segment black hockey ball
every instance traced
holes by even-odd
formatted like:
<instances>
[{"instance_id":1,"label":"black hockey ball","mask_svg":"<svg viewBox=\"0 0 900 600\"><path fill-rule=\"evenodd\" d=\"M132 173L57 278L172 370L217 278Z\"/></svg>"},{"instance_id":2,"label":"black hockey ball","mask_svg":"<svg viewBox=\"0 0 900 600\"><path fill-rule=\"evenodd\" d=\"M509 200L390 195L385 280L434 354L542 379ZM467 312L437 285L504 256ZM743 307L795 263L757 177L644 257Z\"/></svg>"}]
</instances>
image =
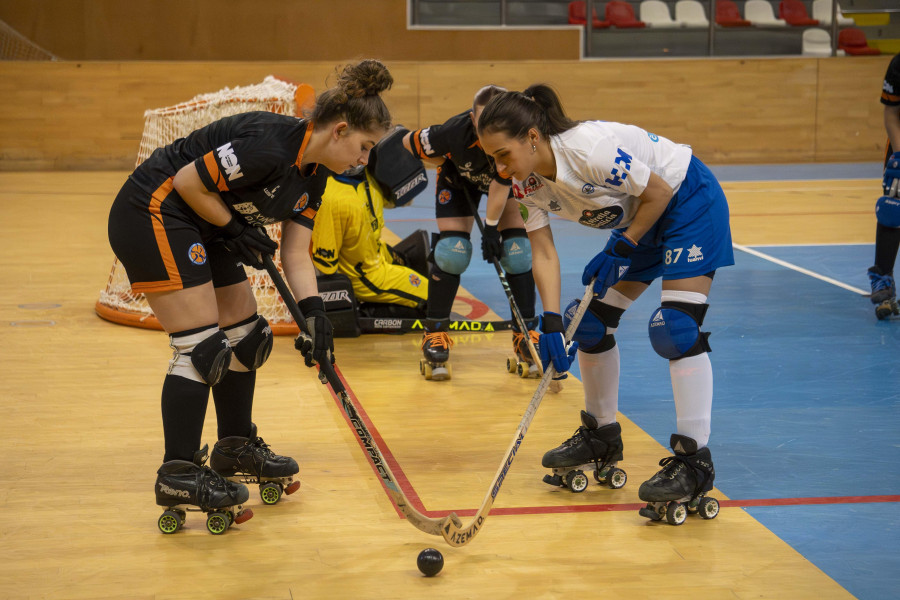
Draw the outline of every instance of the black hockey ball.
<instances>
[{"instance_id":1,"label":"black hockey ball","mask_svg":"<svg viewBox=\"0 0 900 600\"><path fill-rule=\"evenodd\" d=\"M418 554L417 563L418 568L426 577L431 577L436 575L443 569L444 561L442 554L437 549L431 548L427 548Z\"/></svg>"}]
</instances>

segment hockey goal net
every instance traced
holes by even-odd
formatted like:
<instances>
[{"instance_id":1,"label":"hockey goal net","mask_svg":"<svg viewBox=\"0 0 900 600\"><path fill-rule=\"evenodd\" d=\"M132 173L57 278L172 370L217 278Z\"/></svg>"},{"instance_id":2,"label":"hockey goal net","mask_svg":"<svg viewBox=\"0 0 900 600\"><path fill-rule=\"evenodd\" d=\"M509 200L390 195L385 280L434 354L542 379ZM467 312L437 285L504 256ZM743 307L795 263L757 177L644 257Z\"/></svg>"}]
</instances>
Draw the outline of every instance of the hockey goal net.
<instances>
[{"instance_id":1,"label":"hockey goal net","mask_svg":"<svg viewBox=\"0 0 900 600\"><path fill-rule=\"evenodd\" d=\"M308 84L294 84L269 75L261 83L233 88L225 88L216 92L199 95L186 102L173 106L145 111L145 123L136 163L140 164L157 148L164 146L222 117L252 111L262 110L282 114L298 116L314 102L314 92ZM118 260L114 259L105 289L101 291L95 309L98 315L111 322L152 329L163 329L153 314L143 294L133 292L124 268ZM271 279L265 271L246 269L259 307L258 313L267 318L275 334L296 334L297 327L277 291ZM268 235L274 240L280 242L281 233L279 224L267 226ZM274 262L281 269L280 253L276 252Z\"/></svg>"}]
</instances>

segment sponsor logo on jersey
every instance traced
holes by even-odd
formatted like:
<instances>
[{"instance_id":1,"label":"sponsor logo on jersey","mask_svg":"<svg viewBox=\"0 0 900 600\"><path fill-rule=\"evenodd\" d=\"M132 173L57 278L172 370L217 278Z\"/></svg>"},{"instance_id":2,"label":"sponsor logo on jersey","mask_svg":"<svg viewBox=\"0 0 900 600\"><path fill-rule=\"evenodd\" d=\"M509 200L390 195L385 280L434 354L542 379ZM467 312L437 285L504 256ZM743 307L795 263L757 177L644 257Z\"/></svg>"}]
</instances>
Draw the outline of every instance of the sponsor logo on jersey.
<instances>
[{"instance_id":1,"label":"sponsor logo on jersey","mask_svg":"<svg viewBox=\"0 0 900 600\"><path fill-rule=\"evenodd\" d=\"M202 243L195 243L189 248L188 252L189 258L192 263L196 265L204 265L207 261L207 255L206 250Z\"/></svg>"},{"instance_id":2,"label":"sponsor logo on jersey","mask_svg":"<svg viewBox=\"0 0 900 600\"><path fill-rule=\"evenodd\" d=\"M589 183L585 183L583 187L582 188L582 193L586 195L589 195L594 193L595 189L593 185Z\"/></svg>"},{"instance_id":3,"label":"sponsor logo on jersey","mask_svg":"<svg viewBox=\"0 0 900 600\"><path fill-rule=\"evenodd\" d=\"M243 176L236 155L229 142L224 145L217 148L217 152L221 164L226 170L227 179L231 182Z\"/></svg>"},{"instance_id":4,"label":"sponsor logo on jersey","mask_svg":"<svg viewBox=\"0 0 900 600\"><path fill-rule=\"evenodd\" d=\"M319 256L326 259L333 259L335 256L335 251L331 249L321 248L317 248L315 251L315 255Z\"/></svg>"},{"instance_id":5,"label":"sponsor logo on jersey","mask_svg":"<svg viewBox=\"0 0 900 600\"><path fill-rule=\"evenodd\" d=\"M561 210L561 205L555 200L551 200L549 204L549 207L551 211L557 212Z\"/></svg>"},{"instance_id":6,"label":"sponsor logo on jersey","mask_svg":"<svg viewBox=\"0 0 900 600\"><path fill-rule=\"evenodd\" d=\"M275 219L270 218L260 214L256 206L253 202L245 202L232 205L234 209L245 216L247 223L253 226L267 225L275 222Z\"/></svg>"},{"instance_id":7,"label":"sponsor logo on jersey","mask_svg":"<svg viewBox=\"0 0 900 600\"><path fill-rule=\"evenodd\" d=\"M345 301L343 302L352 303L347 290L333 290L329 291L323 291L319 292L319 295L325 303L331 303Z\"/></svg>"},{"instance_id":8,"label":"sponsor logo on jersey","mask_svg":"<svg viewBox=\"0 0 900 600\"><path fill-rule=\"evenodd\" d=\"M513 187L514 195L518 198L523 198L527 195L532 194L544 186L535 176L530 175L527 179L519 183L514 183Z\"/></svg>"},{"instance_id":9,"label":"sponsor logo on jersey","mask_svg":"<svg viewBox=\"0 0 900 600\"><path fill-rule=\"evenodd\" d=\"M658 142L659 140L659 136L653 133L647 132L649 138L654 142Z\"/></svg>"},{"instance_id":10,"label":"sponsor logo on jersey","mask_svg":"<svg viewBox=\"0 0 900 600\"><path fill-rule=\"evenodd\" d=\"M408 278L411 285L417 288L419 287L421 283L421 279L420 278L417 274L413 273L411 273Z\"/></svg>"},{"instance_id":11,"label":"sponsor logo on jersey","mask_svg":"<svg viewBox=\"0 0 900 600\"><path fill-rule=\"evenodd\" d=\"M299 212L303 211L306 207L308 203L309 197L308 193L304 193L297 202L293 208L293 212Z\"/></svg>"},{"instance_id":12,"label":"sponsor logo on jersey","mask_svg":"<svg viewBox=\"0 0 900 600\"><path fill-rule=\"evenodd\" d=\"M451 201L452 197L450 190L444 189L439 192L438 197L438 202L443 205L447 204Z\"/></svg>"},{"instance_id":13,"label":"sponsor logo on jersey","mask_svg":"<svg viewBox=\"0 0 900 600\"><path fill-rule=\"evenodd\" d=\"M612 168L610 172L611 178L605 179L605 182L612 186L619 187L627 179L633 157L619 148L617 148L617 156L614 161L617 167Z\"/></svg>"},{"instance_id":14,"label":"sponsor logo on jersey","mask_svg":"<svg viewBox=\"0 0 900 600\"><path fill-rule=\"evenodd\" d=\"M419 136L419 140L421 144L423 150L425 154L429 156L433 155L434 151L430 144L429 135L430 128L426 128L421 131Z\"/></svg>"},{"instance_id":15,"label":"sponsor logo on jersey","mask_svg":"<svg viewBox=\"0 0 900 600\"><path fill-rule=\"evenodd\" d=\"M885 80L883 84L883 90L890 94L894 94L894 89L892 85L892 84Z\"/></svg>"},{"instance_id":16,"label":"sponsor logo on jersey","mask_svg":"<svg viewBox=\"0 0 900 600\"><path fill-rule=\"evenodd\" d=\"M270 190L268 188L264 188L264 193L270 198L274 199L276 191L282 186L278 185L276 186Z\"/></svg>"},{"instance_id":17,"label":"sponsor logo on jersey","mask_svg":"<svg viewBox=\"0 0 900 600\"><path fill-rule=\"evenodd\" d=\"M589 210L584 210L578 221L580 224L596 228L611 228L616 226L623 218L623 208L619 206L611 206L611 207Z\"/></svg>"},{"instance_id":18,"label":"sponsor logo on jersey","mask_svg":"<svg viewBox=\"0 0 900 600\"><path fill-rule=\"evenodd\" d=\"M693 244L692 247L688 249L688 253L687 262L695 262L702 261L704 257L702 253L701 248Z\"/></svg>"}]
</instances>

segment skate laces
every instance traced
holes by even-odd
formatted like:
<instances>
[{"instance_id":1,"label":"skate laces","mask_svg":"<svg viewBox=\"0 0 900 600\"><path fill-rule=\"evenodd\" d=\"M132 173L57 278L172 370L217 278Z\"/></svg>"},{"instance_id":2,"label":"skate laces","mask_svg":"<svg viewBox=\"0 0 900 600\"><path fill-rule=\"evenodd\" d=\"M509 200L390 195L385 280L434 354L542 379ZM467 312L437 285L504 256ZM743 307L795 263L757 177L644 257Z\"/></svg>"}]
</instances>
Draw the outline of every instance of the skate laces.
<instances>
[{"instance_id":1,"label":"skate laces","mask_svg":"<svg viewBox=\"0 0 900 600\"><path fill-rule=\"evenodd\" d=\"M890 275L882 275L870 270L868 274L873 293L886 290L892 292L895 290L895 285L894 278Z\"/></svg>"},{"instance_id":2,"label":"skate laces","mask_svg":"<svg viewBox=\"0 0 900 600\"><path fill-rule=\"evenodd\" d=\"M444 331L440 331L436 332L425 332L422 342L421 347L424 348L427 342L432 347L439 346L448 349L454 345L454 341L450 338L448 333Z\"/></svg>"}]
</instances>

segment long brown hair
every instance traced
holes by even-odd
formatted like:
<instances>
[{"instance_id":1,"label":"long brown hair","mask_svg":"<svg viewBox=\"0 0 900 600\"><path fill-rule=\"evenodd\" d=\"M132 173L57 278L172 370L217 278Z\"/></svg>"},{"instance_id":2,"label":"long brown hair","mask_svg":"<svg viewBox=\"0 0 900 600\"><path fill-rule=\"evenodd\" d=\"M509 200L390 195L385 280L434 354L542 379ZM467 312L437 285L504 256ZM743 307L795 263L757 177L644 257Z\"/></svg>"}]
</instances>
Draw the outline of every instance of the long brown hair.
<instances>
[{"instance_id":1,"label":"long brown hair","mask_svg":"<svg viewBox=\"0 0 900 600\"><path fill-rule=\"evenodd\" d=\"M386 131L391 128L391 115L380 94L391 87L394 79L384 64L374 59L366 59L357 63L346 65L339 73L336 85L319 95L310 118L315 123L330 123L344 119L352 129L367 131L381 130Z\"/></svg>"},{"instance_id":2,"label":"long brown hair","mask_svg":"<svg viewBox=\"0 0 900 600\"><path fill-rule=\"evenodd\" d=\"M548 84L534 84L522 92L504 92L497 95L488 102L480 116L478 124L478 132L491 133L504 133L514 139L523 139L531 128L535 128L545 137L559 134L576 126L578 122L571 119L566 115L558 96Z\"/></svg>"}]
</instances>

